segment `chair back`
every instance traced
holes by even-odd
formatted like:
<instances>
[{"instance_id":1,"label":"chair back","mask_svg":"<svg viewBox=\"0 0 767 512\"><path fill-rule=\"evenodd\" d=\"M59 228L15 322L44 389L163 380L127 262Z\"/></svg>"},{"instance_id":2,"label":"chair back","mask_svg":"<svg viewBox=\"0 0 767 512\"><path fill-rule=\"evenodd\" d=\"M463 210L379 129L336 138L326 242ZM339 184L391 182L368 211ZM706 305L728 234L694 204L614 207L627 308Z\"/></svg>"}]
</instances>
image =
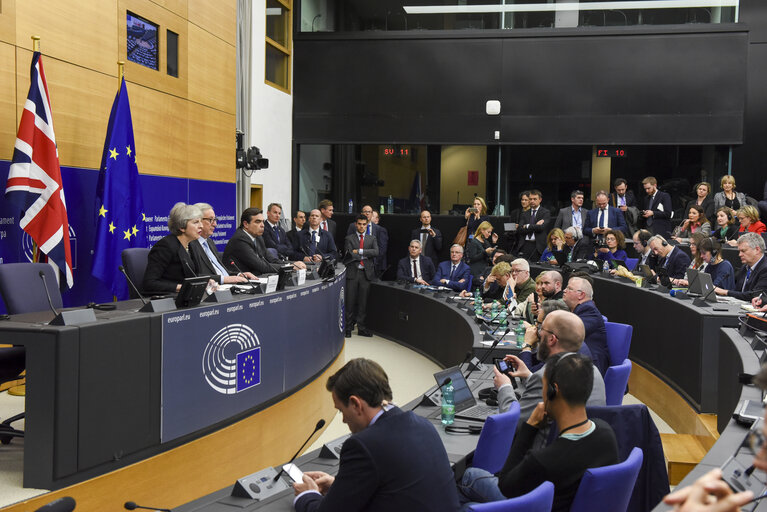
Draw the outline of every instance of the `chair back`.
<instances>
[{"instance_id":1,"label":"chair back","mask_svg":"<svg viewBox=\"0 0 767 512\"><path fill-rule=\"evenodd\" d=\"M622 405L622 401L625 393L629 377L631 372L632 364L629 359L625 359L621 365L608 367L604 377L605 390L606 394L606 406L618 406Z\"/></svg>"},{"instance_id":2,"label":"chair back","mask_svg":"<svg viewBox=\"0 0 767 512\"><path fill-rule=\"evenodd\" d=\"M607 342L611 365L618 365L622 364L624 360L628 358L633 330L633 326L625 324L610 322L605 322Z\"/></svg>"},{"instance_id":3,"label":"chair back","mask_svg":"<svg viewBox=\"0 0 767 512\"><path fill-rule=\"evenodd\" d=\"M276 248L268 248L266 249L268 256L269 254L270 258L277 260L279 259L279 254Z\"/></svg>"},{"instance_id":4,"label":"chair back","mask_svg":"<svg viewBox=\"0 0 767 512\"><path fill-rule=\"evenodd\" d=\"M582 512L593 511L597 502L599 505L598 509L614 512L626 512L637 477L643 461L643 451L636 446L624 462L614 465L589 469L583 475L570 510L574 512Z\"/></svg>"},{"instance_id":5,"label":"chair back","mask_svg":"<svg viewBox=\"0 0 767 512\"><path fill-rule=\"evenodd\" d=\"M470 274L469 273L468 279L466 284L465 284L463 289L467 291L471 291L473 276Z\"/></svg>"},{"instance_id":6,"label":"chair back","mask_svg":"<svg viewBox=\"0 0 767 512\"><path fill-rule=\"evenodd\" d=\"M9 263L0 265L0 291L8 313L12 315L49 310L50 308L43 283L39 273L43 271L53 305L57 310L63 307L61 294L53 267L46 263Z\"/></svg>"},{"instance_id":7,"label":"chair back","mask_svg":"<svg viewBox=\"0 0 767 512\"><path fill-rule=\"evenodd\" d=\"M140 291L142 285L145 272L147 265L150 249L146 248L129 248L123 250L121 254L122 262L127 274ZM129 293L130 298L134 299L139 298L132 286L128 285Z\"/></svg>"},{"instance_id":8,"label":"chair back","mask_svg":"<svg viewBox=\"0 0 767 512\"><path fill-rule=\"evenodd\" d=\"M626 258L625 261L626 267L627 267L629 271L633 271L636 267L639 261L639 258Z\"/></svg>"},{"instance_id":9,"label":"chair back","mask_svg":"<svg viewBox=\"0 0 767 512\"><path fill-rule=\"evenodd\" d=\"M501 501L472 505L470 511L481 512L550 512L553 504L554 494L554 485L549 481L545 481L535 489L524 495Z\"/></svg>"},{"instance_id":10,"label":"chair back","mask_svg":"<svg viewBox=\"0 0 767 512\"><path fill-rule=\"evenodd\" d=\"M518 401L513 401L508 412L488 416L482 428L473 457L472 466L483 469L493 474L501 470L509 453L520 415L520 406Z\"/></svg>"}]
</instances>

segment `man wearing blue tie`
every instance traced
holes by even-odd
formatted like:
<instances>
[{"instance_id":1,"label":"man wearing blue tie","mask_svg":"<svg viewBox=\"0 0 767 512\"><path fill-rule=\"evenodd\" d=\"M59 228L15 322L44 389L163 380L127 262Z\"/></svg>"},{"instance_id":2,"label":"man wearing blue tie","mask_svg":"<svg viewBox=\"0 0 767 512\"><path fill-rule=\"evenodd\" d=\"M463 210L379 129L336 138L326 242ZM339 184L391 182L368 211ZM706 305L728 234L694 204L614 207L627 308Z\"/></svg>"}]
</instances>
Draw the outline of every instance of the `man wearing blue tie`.
<instances>
[{"instance_id":1,"label":"man wearing blue tie","mask_svg":"<svg viewBox=\"0 0 767 512\"><path fill-rule=\"evenodd\" d=\"M765 250L765 240L757 233L745 233L738 238L738 248L740 258L743 264L736 274L735 285L734 289L728 290L717 287L714 291L720 295L730 296L740 300L749 301L767 291L767 260L764 256Z\"/></svg>"},{"instance_id":2,"label":"man wearing blue tie","mask_svg":"<svg viewBox=\"0 0 767 512\"><path fill-rule=\"evenodd\" d=\"M276 250L280 258L285 258L294 261L303 260L303 254L293 248L285 231L279 224L282 211L282 207L278 202L269 204L266 212L267 220L264 231L263 238L267 248L271 248Z\"/></svg>"},{"instance_id":3,"label":"man wearing blue tie","mask_svg":"<svg viewBox=\"0 0 767 512\"><path fill-rule=\"evenodd\" d=\"M210 204L204 203L195 204L202 212L202 230L200 238L197 239L198 244L190 244L191 249L196 251L201 249L203 254L199 258L205 268L205 273L210 274L212 276L219 275L219 284L230 284L246 282L249 279L254 279L257 277L249 272L238 273L234 275L227 270L222 263L220 254L216 246L215 241L211 238L217 225L217 220L215 212Z\"/></svg>"},{"instance_id":4,"label":"man wearing blue tie","mask_svg":"<svg viewBox=\"0 0 767 512\"><path fill-rule=\"evenodd\" d=\"M471 285L471 274L470 267L462 261L463 257L463 247L455 243L450 249L450 260L440 263L435 276L432 281L433 285L448 287L456 291L469 290Z\"/></svg>"},{"instance_id":5,"label":"man wearing blue tie","mask_svg":"<svg viewBox=\"0 0 767 512\"><path fill-rule=\"evenodd\" d=\"M318 262L325 258L338 259L338 252L334 241L329 232L321 228L321 214L319 209L314 209L309 213L308 228L303 230L298 233L299 243L299 250L304 256L303 261L307 263Z\"/></svg>"},{"instance_id":6,"label":"man wearing blue tie","mask_svg":"<svg viewBox=\"0 0 767 512\"><path fill-rule=\"evenodd\" d=\"M596 194L595 201L595 208L591 210L587 213L583 229L583 234L594 239L599 238L603 238L606 233L611 230L620 230L627 236L629 235L623 212L618 208L609 206L609 194L605 191L600 191Z\"/></svg>"}]
</instances>

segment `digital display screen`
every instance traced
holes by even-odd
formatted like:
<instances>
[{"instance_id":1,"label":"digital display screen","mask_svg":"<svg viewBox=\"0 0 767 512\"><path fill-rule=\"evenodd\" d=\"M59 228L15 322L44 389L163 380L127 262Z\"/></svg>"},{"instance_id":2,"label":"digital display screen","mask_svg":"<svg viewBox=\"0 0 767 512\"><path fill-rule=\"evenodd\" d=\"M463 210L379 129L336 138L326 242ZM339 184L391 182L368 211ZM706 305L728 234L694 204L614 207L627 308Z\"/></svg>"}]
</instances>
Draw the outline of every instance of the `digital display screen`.
<instances>
[{"instance_id":1,"label":"digital display screen","mask_svg":"<svg viewBox=\"0 0 767 512\"><path fill-rule=\"evenodd\" d=\"M611 146L607 147L596 147L596 157L603 157L622 158L627 156L625 148L620 147Z\"/></svg>"},{"instance_id":2,"label":"digital display screen","mask_svg":"<svg viewBox=\"0 0 767 512\"><path fill-rule=\"evenodd\" d=\"M128 12L127 15L127 58L128 60L152 69L158 70L159 66L158 57L159 53L158 36L158 25Z\"/></svg>"}]
</instances>

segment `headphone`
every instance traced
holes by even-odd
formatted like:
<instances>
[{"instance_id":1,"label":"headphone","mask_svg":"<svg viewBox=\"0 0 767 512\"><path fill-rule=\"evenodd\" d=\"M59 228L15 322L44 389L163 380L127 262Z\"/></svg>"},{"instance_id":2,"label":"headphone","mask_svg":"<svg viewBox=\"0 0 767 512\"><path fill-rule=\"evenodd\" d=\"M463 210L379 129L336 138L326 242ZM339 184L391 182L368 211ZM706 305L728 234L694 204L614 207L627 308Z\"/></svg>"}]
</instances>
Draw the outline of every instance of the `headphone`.
<instances>
[{"instance_id":1,"label":"headphone","mask_svg":"<svg viewBox=\"0 0 767 512\"><path fill-rule=\"evenodd\" d=\"M557 394L557 390L555 386L554 387L556 369L560 362L564 359L575 354L575 352L566 352L555 362L552 368L547 385L547 397L550 402L555 399Z\"/></svg>"},{"instance_id":2,"label":"headphone","mask_svg":"<svg viewBox=\"0 0 767 512\"><path fill-rule=\"evenodd\" d=\"M445 432L453 434L462 434L479 435L482 430L482 426L474 425L449 425L445 427Z\"/></svg>"},{"instance_id":3,"label":"headphone","mask_svg":"<svg viewBox=\"0 0 767 512\"><path fill-rule=\"evenodd\" d=\"M643 229L638 231L638 235L640 243L643 247L647 247L649 239L653 236L652 235L649 231Z\"/></svg>"}]
</instances>

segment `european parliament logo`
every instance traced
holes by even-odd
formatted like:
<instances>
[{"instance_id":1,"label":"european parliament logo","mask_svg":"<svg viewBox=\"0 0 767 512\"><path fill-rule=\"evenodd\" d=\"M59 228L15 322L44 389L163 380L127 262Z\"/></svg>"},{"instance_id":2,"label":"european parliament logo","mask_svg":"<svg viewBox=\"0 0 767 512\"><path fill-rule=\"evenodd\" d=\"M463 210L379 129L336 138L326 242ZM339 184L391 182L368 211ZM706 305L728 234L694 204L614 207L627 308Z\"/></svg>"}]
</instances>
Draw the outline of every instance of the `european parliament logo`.
<instances>
[{"instance_id":1,"label":"european parliament logo","mask_svg":"<svg viewBox=\"0 0 767 512\"><path fill-rule=\"evenodd\" d=\"M202 360L203 375L209 385L216 391L223 394L234 394L257 385L261 383L261 353L260 342L254 331L245 324L230 324L217 332L206 345Z\"/></svg>"}]
</instances>

